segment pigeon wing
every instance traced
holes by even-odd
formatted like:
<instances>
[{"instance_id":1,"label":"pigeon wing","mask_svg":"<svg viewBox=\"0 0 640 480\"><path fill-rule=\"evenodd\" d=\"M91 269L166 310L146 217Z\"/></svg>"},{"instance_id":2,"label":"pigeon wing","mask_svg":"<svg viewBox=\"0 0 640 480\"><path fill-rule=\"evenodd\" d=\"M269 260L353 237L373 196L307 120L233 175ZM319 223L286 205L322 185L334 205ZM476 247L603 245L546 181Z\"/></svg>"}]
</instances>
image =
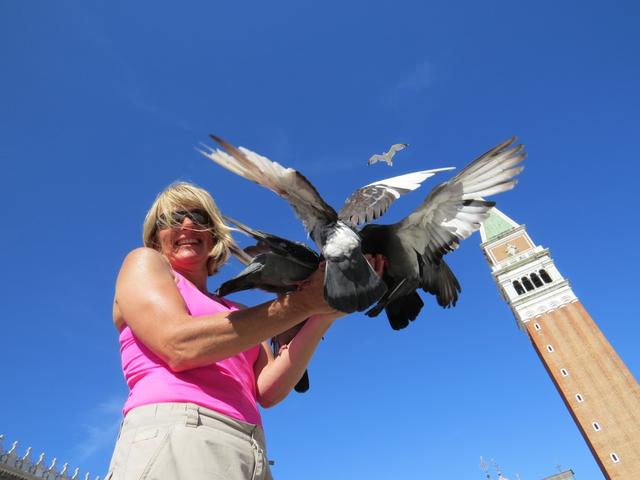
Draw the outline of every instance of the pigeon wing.
<instances>
[{"instance_id":1,"label":"pigeon wing","mask_svg":"<svg viewBox=\"0 0 640 480\"><path fill-rule=\"evenodd\" d=\"M306 266L315 270L319 264L320 258L316 252L303 243L286 239L270 233L254 229L226 215L222 215L225 222L235 226L230 229L239 231L251 237L258 242L256 246L244 248L244 252L254 256L260 253L273 252L278 255L286 257L299 264Z\"/></svg>"},{"instance_id":2,"label":"pigeon wing","mask_svg":"<svg viewBox=\"0 0 640 480\"><path fill-rule=\"evenodd\" d=\"M451 180L435 187L419 207L411 214L393 227L406 245L410 246L433 263L438 263L442 256L456 249L460 241L467 238L480 227L482 221L486 219L495 202L485 201L483 197L510 190L514 187L517 181L514 177L524 169L520 164L526 155L521 145L512 148L515 136L490 150L472 162Z\"/></svg>"},{"instance_id":3,"label":"pigeon wing","mask_svg":"<svg viewBox=\"0 0 640 480\"><path fill-rule=\"evenodd\" d=\"M231 244L229 249L232 254L245 266L251 263L252 260L255 255L250 251L243 249L239 246L233 241Z\"/></svg>"},{"instance_id":4,"label":"pigeon wing","mask_svg":"<svg viewBox=\"0 0 640 480\"><path fill-rule=\"evenodd\" d=\"M419 171L374 182L356 190L346 201L338 216L344 222L354 226L377 219L385 213L391 204L401 196L420 187L421 183L438 172L452 169L452 167Z\"/></svg>"},{"instance_id":5,"label":"pigeon wing","mask_svg":"<svg viewBox=\"0 0 640 480\"><path fill-rule=\"evenodd\" d=\"M287 168L243 147L237 148L217 136L211 135L227 152L202 145L206 150L198 150L205 156L221 166L272 191L289 202L304 226L309 235L320 225L337 220L337 212L323 200L315 188L302 174L291 168Z\"/></svg>"}]
</instances>

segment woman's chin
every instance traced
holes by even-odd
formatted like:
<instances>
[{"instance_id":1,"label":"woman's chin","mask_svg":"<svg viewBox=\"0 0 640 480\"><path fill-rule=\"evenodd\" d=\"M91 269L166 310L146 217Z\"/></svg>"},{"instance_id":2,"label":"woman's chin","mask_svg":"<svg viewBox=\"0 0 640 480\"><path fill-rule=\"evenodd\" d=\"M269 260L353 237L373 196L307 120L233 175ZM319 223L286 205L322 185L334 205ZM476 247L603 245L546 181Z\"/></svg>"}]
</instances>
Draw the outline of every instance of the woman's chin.
<instances>
[{"instance_id":1,"label":"woman's chin","mask_svg":"<svg viewBox=\"0 0 640 480\"><path fill-rule=\"evenodd\" d=\"M175 266L206 266L207 260L207 256L199 252L196 252L192 250L182 249L180 251L173 255L170 263Z\"/></svg>"}]
</instances>

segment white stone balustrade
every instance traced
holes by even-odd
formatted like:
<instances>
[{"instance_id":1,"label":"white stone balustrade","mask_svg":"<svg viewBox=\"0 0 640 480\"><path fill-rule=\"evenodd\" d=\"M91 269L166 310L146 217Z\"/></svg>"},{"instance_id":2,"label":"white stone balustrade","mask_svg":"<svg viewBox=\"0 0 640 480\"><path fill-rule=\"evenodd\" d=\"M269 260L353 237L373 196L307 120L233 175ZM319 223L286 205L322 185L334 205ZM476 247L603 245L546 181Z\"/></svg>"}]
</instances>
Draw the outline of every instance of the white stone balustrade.
<instances>
[{"instance_id":1,"label":"white stone balustrade","mask_svg":"<svg viewBox=\"0 0 640 480\"><path fill-rule=\"evenodd\" d=\"M75 468L73 475L68 475L69 468L66 462L58 472L57 468L57 458L53 459L47 468L45 458L45 454L41 453L36 461L34 461L31 454L32 448L29 446L21 457L18 452L18 441L13 442L9 450L5 450L4 445L4 435L0 435L0 480L12 480L16 479L29 480L33 479L56 480L79 480L79 468ZM86 472L83 480L90 480L90 473ZM100 476L96 476L94 480L100 480Z\"/></svg>"}]
</instances>

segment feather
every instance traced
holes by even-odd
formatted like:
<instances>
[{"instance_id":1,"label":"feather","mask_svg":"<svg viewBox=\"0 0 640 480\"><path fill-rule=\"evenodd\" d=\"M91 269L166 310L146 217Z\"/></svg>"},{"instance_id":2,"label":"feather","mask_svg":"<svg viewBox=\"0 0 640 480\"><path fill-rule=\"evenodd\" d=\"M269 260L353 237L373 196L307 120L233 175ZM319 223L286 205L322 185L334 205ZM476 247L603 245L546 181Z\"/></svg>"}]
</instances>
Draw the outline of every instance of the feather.
<instances>
[{"instance_id":1,"label":"feather","mask_svg":"<svg viewBox=\"0 0 640 480\"><path fill-rule=\"evenodd\" d=\"M406 302L415 307L416 289L420 288L436 296L439 305L445 308L456 305L461 288L459 283L443 259L445 255L457 249L462 241L479 229L495 202L487 201L482 198L509 190L518 182L515 178L523 169L520 164L526 156L522 146L513 147L514 137L498 145L474 160L449 181L436 186L415 211L394 225L365 225L360 232L364 252L371 254L384 254L390 262L384 276L388 291L366 314L375 317L384 307L393 328L406 326L415 318L413 309L404 310L399 306Z\"/></svg>"}]
</instances>

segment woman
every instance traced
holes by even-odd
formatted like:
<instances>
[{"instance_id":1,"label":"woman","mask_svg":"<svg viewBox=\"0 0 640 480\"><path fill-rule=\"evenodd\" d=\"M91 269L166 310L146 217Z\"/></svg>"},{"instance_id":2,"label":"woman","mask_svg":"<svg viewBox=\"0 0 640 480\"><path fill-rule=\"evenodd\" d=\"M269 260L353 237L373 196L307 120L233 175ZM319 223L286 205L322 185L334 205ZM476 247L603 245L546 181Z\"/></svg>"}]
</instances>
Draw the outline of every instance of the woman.
<instances>
[{"instance_id":1,"label":"woman","mask_svg":"<svg viewBox=\"0 0 640 480\"><path fill-rule=\"evenodd\" d=\"M145 218L143 230L144 247L133 250L125 259L118 276L113 311L114 323L120 334L123 371L131 392L124 407L125 417L106 479L160 478L165 479L271 479L257 404L269 408L284 399L302 375L318 343L333 321L343 315L327 306L323 297L323 272L319 269L297 291L251 308L243 308L208 293L206 280L226 261L233 241L212 198L205 190L188 183L175 183L160 193ZM293 341L274 358L265 340L308 319ZM375 259L373 266L381 274L383 260Z\"/></svg>"}]
</instances>

